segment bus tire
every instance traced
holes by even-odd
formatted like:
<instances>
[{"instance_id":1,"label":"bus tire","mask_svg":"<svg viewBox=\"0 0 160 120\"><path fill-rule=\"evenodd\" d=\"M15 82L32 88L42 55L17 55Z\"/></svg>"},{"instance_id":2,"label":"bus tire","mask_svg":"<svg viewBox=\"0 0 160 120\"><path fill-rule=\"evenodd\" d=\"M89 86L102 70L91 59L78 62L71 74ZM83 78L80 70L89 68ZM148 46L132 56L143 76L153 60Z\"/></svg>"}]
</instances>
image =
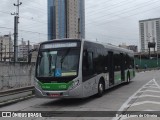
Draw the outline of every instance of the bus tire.
<instances>
[{"instance_id":1,"label":"bus tire","mask_svg":"<svg viewBox=\"0 0 160 120\"><path fill-rule=\"evenodd\" d=\"M127 75L127 82L125 83L129 84L130 82L130 72L128 70Z\"/></svg>"},{"instance_id":2,"label":"bus tire","mask_svg":"<svg viewBox=\"0 0 160 120\"><path fill-rule=\"evenodd\" d=\"M98 90L97 97L102 97L105 89L104 81L102 80L100 80L98 84Z\"/></svg>"}]
</instances>

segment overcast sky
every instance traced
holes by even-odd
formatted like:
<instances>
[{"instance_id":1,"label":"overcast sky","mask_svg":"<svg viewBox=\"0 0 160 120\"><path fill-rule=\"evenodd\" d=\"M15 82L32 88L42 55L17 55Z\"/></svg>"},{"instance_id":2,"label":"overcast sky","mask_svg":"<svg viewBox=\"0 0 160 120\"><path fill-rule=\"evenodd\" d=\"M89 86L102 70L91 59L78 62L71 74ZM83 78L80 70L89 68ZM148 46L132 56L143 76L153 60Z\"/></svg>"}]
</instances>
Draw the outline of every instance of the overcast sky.
<instances>
[{"instance_id":1,"label":"overcast sky","mask_svg":"<svg viewBox=\"0 0 160 120\"><path fill-rule=\"evenodd\" d=\"M85 0L86 16L86 39L90 39L94 41L98 41L112 44L117 45L124 43L127 45L133 44L135 45L139 45L139 20L154 18L160 18L160 0ZM19 0L23 3L20 7L20 12L19 35L19 42L23 38L25 41L30 40L32 44L40 42L47 40L47 0ZM0 35L8 34L9 32L13 34L14 22L13 23L14 17L9 14L15 12L16 8L12 5L18 1L16 0L1 0L0 9L0 17L1 15L0 23Z\"/></svg>"}]
</instances>

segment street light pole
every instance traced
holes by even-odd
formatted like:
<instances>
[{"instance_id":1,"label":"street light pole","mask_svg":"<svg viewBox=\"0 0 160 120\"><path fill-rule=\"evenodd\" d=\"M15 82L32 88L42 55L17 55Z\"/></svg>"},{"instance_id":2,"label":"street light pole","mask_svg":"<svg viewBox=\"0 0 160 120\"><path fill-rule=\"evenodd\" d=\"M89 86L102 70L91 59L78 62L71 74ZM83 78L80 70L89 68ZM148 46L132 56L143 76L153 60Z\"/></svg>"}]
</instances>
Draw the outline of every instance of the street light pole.
<instances>
[{"instance_id":1,"label":"street light pole","mask_svg":"<svg viewBox=\"0 0 160 120\"><path fill-rule=\"evenodd\" d=\"M5 47L5 58L4 56L5 59L4 60L6 61L6 44Z\"/></svg>"},{"instance_id":2,"label":"street light pole","mask_svg":"<svg viewBox=\"0 0 160 120\"><path fill-rule=\"evenodd\" d=\"M158 52L157 50L157 69L159 65L159 60L158 62L159 59Z\"/></svg>"}]
</instances>

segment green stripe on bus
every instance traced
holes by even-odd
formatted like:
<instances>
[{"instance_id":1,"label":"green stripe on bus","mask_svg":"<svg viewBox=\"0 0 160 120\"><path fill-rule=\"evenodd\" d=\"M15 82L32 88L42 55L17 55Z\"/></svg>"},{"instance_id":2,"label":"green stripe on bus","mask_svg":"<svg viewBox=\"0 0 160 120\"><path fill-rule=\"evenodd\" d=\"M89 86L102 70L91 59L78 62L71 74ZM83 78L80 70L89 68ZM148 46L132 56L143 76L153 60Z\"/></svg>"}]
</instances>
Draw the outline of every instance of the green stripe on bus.
<instances>
[{"instance_id":1,"label":"green stripe on bus","mask_svg":"<svg viewBox=\"0 0 160 120\"><path fill-rule=\"evenodd\" d=\"M133 70L131 70L130 73L131 78L135 77L135 71Z\"/></svg>"},{"instance_id":2,"label":"green stripe on bus","mask_svg":"<svg viewBox=\"0 0 160 120\"><path fill-rule=\"evenodd\" d=\"M68 83L43 83L39 82L39 84L43 90L66 90L74 83L72 81Z\"/></svg>"},{"instance_id":3,"label":"green stripe on bus","mask_svg":"<svg viewBox=\"0 0 160 120\"><path fill-rule=\"evenodd\" d=\"M115 72L114 78L115 76L115 81L120 81L121 79L121 72Z\"/></svg>"},{"instance_id":4,"label":"green stripe on bus","mask_svg":"<svg viewBox=\"0 0 160 120\"><path fill-rule=\"evenodd\" d=\"M125 80L127 80L127 74L128 70L125 70Z\"/></svg>"}]
</instances>

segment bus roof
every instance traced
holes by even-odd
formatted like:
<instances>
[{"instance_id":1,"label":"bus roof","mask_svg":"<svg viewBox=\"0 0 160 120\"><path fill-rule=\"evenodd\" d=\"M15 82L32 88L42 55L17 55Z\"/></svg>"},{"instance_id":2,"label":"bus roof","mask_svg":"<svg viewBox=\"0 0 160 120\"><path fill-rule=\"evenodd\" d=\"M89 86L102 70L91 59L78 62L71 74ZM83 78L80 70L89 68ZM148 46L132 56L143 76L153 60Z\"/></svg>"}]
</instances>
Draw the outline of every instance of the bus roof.
<instances>
[{"instance_id":1,"label":"bus roof","mask_svg":"<svg viewBox=\"0 0 160 120\"><path fill-rule=\"evenodd\" d=\"M111 50L114 50L127 53L133 54L135 53L131 50L130 50L116 46L108 43L104 43L96 41L93 41L85 39L79 39L69 38L66 38L62 39L55 39L48 41L43 42L40 44L50 43L54 42L57 41L55 42L60 41L68 41L66 40L71 41L76 41L74 40L81 41L85 41L98 44L102 45L104 48L107 48Z\"/></svg>"},{"instance_id":2,"label":"bus roof","mask_svg":"<svg viewBox=\"0 0 160 120\"><path fill-rule=\"evenodd\" d=\"M118 51L128 53L133 54L135 53L131 50L130 50L116 46L108 43L106 44L107 43L103 43L96 41L84 40L85 41L86 41L99 44L103 46L105 48L109 48L107 49Z\"/></svg>"}]
</instances>

